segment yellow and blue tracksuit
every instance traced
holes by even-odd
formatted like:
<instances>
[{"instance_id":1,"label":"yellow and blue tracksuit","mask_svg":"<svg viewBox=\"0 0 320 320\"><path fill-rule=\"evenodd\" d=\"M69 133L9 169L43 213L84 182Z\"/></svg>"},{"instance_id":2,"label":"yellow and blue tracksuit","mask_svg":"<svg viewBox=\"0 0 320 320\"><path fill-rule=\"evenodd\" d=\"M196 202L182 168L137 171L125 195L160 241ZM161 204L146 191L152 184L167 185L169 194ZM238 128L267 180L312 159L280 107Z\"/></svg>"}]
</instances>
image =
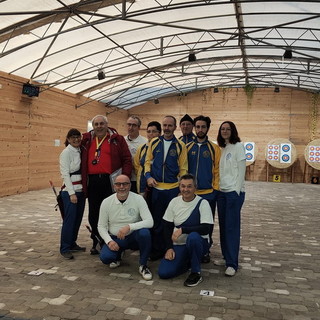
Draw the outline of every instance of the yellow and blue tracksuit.
<instances>
[{"instance_id":1,"label":"yellow and blue tracksuit","mask_svg":"<svg viewBox=\"0 0 320 320\"><path fill-rule=\"evenodd\" d=\"M196 135L192 132L190 134L181 136L180 135L179 140L183 141L186 145L187 144L195 140L196 139Z\"/></svg>"},{"instance_id":2,"label":"yellow and blue tracksuit","mask_svg":"<svg viewBox=\"0 0 320 320\"><path fill-rule=\"evenodd\" d=\"M152 250L151 255L158 258L163 256L165 249L165 245L163 237L163 224L162 219L166 209L170 201L179 194L179 177L187 173L188 169L187 154L187 150L185 144L174 136L165 158L164 157L164 137L162 136L153 139L150 141L145 160L145 175L146 179L153 177L157 182L157 186L152 190L151 211L154 221L154 225L151 231L152 235Z\"/></svg>"},{"instance_id":3,"label":"yellow and blue tracksuit","mask_svg":"<svg viewBox=\"0 0 320 320\"><path fill-rule=\"evenodd\" d=\"M134 157L134 165L135 171L137 178L137 192L140 193L144 193L146 190L147 185L146 182L145 171L144 167L147 149L148 149L148 144L146 143L138 147L137 151Z\"/></svg>"},{"instance_id":4,"label":"yellow and blue tracksuit","mask_svg":"<svg viewBox=\"0 0 320 320\"><path fill-rule=\"evenodd\" d=\"M208 140L208 137L203 143L199 143L196 139L186 145L187 149L188 157L188 167L189 173L193 174L196 178L197 186L196 194L199 195L208 194L213 192L213 190L219 190L219 164L221 153L220 148L214 143Z\"/></svg>"},{"instance_id":5,"label":"yellow and blue tracksuit","mask_svg":"<svg viewBox=\"0 0 320 320\"><path fill-rule=\"evenodd\" d=\"M164 158L164 140L163 136L151 139L147 152L145 164L145 175L146 179L153 177L157 182L157 189L172 189L178 187L179 183L179 177L187 173L188 169L187 154L186 147L184 143L175 137L173 137L172 141L165 159Z\"/></svg>"},{"instance_id":6,"label":"yellow and blue tracksuit","mask_svg":"<svg viewBox=\"0 0 320 320\"><path fill-rule=\"evenodd\" d=\"M214 143L210 141L206 138L205 142L199 143L196 139L186 145L187 149L188 157L188 164L189 172L196 177L197 188L195 193L208 201L210 205L212 212L214 221L215 215L215 211L219 187L219 165L221 153L219 146ZM210 228L210 242L212 245L212 237L214 224Z\"/></svg>"}]
</instances>

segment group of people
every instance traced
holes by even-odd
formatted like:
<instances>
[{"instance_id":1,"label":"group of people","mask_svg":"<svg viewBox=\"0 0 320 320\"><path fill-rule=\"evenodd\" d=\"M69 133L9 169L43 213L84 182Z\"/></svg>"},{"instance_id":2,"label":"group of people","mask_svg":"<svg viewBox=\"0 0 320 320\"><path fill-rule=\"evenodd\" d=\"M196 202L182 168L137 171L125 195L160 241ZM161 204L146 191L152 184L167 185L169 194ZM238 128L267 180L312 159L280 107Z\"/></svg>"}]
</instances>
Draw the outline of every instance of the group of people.
<instances>
[{"instance_id":1,"label":"group of people","mask_svg":"<svg viewBox=\"0 0 320 320\"><path fill-rule=\"evenodd\" d=\"M90 254L99 254L102 262L112 268L119 268L125 249L140 250L139 272L145 280L152 280L152 273L148 266L148 261L161 259L158 270L159 277L164 279L174 277L183 273L190 269L190 273L184 282L184 286L195 286L202 282L201 263L209 263L216 206L218 212L222 258L213 262L218 265L226 265L225 275L234 276L238 268L238 259L240 244L241 207L244 201L245 159L245 152L234 123L230 121L223 122L218 130L217 144L207 139L211 121L209 117L201 115L193 119L187 114L180 119L181 137L177 138L174 133L177 128L176 117L169 115L164 117L161 124L154 120L147 125L147 138L140 136L141 120L136 116L131 116L127 119L128 135L124 137L118 134L116 130L108 126L108 121L105 116L97 115L92 120L93 130L82 135L77 129L70 129L65 142L66 146L60 156L60 170L64 182L62 193L65 214L62 226L60 253L65 259L73 259L73 252L86 250L77 244L77 237L83 214L86 197L89 205L88 215L93 243Z\"/></svg>"}]
</instances>

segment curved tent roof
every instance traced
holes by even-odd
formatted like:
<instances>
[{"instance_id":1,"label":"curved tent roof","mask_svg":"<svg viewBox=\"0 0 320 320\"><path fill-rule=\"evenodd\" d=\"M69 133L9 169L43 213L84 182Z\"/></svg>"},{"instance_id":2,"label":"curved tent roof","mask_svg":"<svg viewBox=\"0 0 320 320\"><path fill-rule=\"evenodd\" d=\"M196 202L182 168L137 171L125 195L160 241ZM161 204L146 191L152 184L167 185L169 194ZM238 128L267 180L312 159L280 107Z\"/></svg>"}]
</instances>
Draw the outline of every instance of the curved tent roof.
<instances>
[{"instance_id":1,"label":"curved tent roof","mask_svg":"<svg viewBox=\"0 0 320 320\"><path fill-rule=\"evenodd\" d=\"M54 87L123 108L129 108L153 99L171 95L184 95L191 91L213 87L258 87L281 86L318 92L320 88L320 1L264 1L250 0L246 1L154 0L123 1L119 0L40 0L0 0L0 70L41 83L43 89Z\"/></svg>"}]
</instances>

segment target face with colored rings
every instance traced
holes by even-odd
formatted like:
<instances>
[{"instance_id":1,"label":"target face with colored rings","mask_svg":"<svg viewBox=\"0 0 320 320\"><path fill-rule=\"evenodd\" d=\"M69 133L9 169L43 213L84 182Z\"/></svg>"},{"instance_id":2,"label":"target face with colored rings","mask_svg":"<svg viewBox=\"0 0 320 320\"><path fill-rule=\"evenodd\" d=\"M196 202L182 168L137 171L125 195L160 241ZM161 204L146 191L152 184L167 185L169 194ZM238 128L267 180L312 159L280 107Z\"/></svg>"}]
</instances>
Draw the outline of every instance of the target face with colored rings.
<instances>
[{"instance_id":1,"label":"target face with colored rings","mask_svg":"<svg viewBox=\"0 0 320 320\"><path fill-rule=\"evenodd\" d=\"M246 156L246 160L248 160L248 161L252 160L253 156L251 153L247 153Z\"/></svg>"},{"instance_id":2,"label":"target face with colored rings","mask_svg":"<svg viewBox=\"0 0 320 320\"><path fill-rule=\"evenodd\" d=\"M282 149L284 152L289 152L290 150L290 146L288 145L284 145L283 144Z\"/></svg>"},{"instance_id":3,"label":"target face with colored rings","mask_svg":"<svg viewBox=\"0 0 320 320\"><path fill-rule=\"evenodd\" d=\"M287 155L283 155L282 157L282 161L287 162L289 161L290 157Z\"/></svg>"},{"instance_id":4,"label":"target face with colored rings","mask_svg":"<svg viewBox=\"0 0 320 320\"><path fill-rule=\"evenodd\" d=\"M253 145L251 143L247 143L249 144L246 144L246 150L251 151L253 150Z\"/></svg>"}]
</instances>

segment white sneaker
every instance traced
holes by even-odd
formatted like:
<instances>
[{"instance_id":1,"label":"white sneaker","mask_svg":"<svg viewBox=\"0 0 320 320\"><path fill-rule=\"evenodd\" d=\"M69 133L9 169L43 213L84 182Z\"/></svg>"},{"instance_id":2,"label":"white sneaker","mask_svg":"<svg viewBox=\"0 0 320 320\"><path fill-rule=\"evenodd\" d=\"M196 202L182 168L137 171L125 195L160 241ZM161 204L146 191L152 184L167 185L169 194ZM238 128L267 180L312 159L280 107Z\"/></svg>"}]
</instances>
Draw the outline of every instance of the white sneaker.
<instances>
[{"instance_id":1,"label":"white sneaker","mask_svg":"<svg viewBox=\"0 0 320 320\"><path fill-rule=\"evenodd\" d=\"M226 262L225 259L218 259L213 261L214 265L219 266L225 266Z\"/></svg>"},{"instance_id":2,"label":"white sneaker","mask_svg":"<svg viewBox=\"0 0 320 320\"><path fill-rule=\"evenodd\" d=\"M139 272L142 276L144 280L148 280L146 281L152 280L152 274L149 268L145 265L140 265L139 268Z\"/></svg>"},{"instance_id":3,"label":"white sneaker","mask_svg":"<svg viewBox=\"0 0 320 320\"><path fill-rule=\"evenodd\" d=\"M228 267L225 272L225 275L228 276L232 277L233 276L236 274L236 270L232 267Z\"/></svg>"},{"instance_id":4,"label":"white sneaker","mask_svg":"<svg viewBox=\"0 0 320 320\"><path fill-rule=\"evenodd\" d=\"M110 268L113 269L114 269L120 266L121 264L121 262L119 261L114 261L113 263L112 261L109 265Z\"/></svg>"}]
</instances>

